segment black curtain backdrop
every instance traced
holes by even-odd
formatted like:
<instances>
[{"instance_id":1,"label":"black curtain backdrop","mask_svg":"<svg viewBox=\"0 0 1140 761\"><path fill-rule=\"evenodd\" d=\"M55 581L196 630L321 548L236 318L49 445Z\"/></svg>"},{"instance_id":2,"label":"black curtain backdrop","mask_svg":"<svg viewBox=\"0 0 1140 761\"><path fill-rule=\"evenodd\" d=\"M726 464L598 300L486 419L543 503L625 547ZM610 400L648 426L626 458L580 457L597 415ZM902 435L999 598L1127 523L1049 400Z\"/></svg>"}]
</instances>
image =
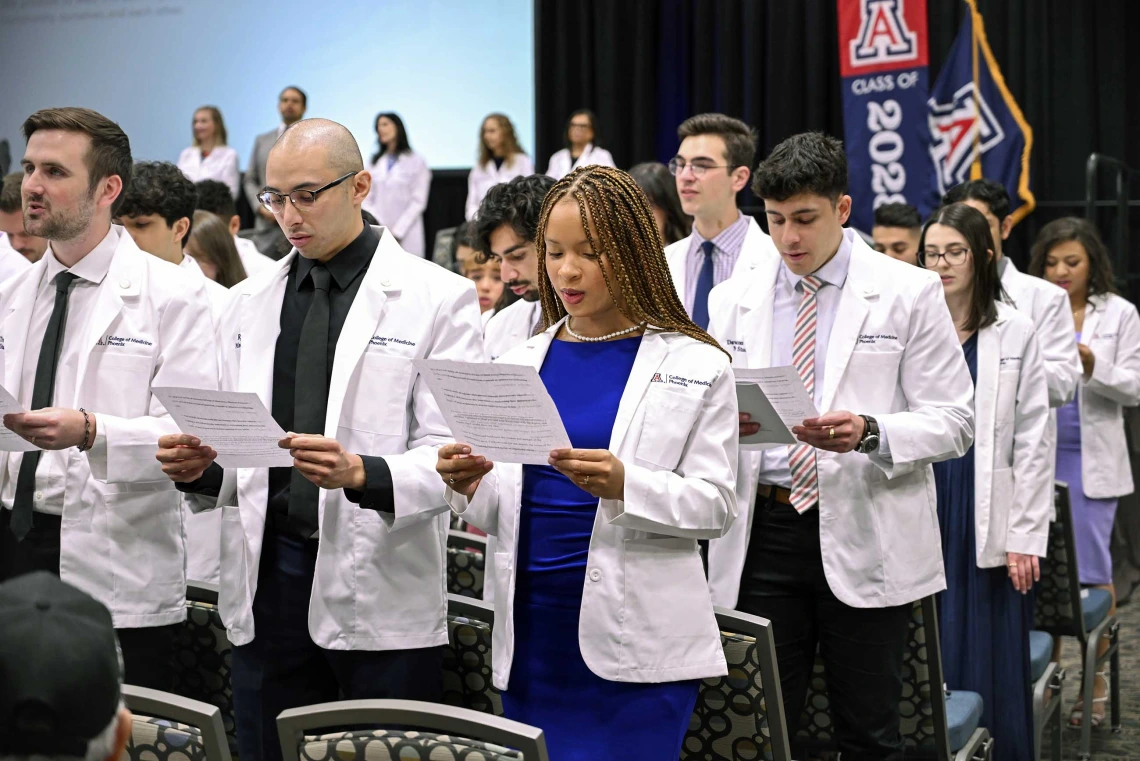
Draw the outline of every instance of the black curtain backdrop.
<instances>
[{"instance_id":1,"label":"black curtain backdrop","mask_svg":"<svg viewBox=\"0 0 1140 761\"><path fill-rule=\"evenodd\" d=\"M536 163L540 168L562 144L565 121L572 111L586 106L598 114L599 144L610 150L621 168L646 160L668 161L677 147L676 127L688 115L715 110L741 118L758 129L760 156L789 135L812 129L843 137L836 0L536 0ZM1008 248L1018 265L1023 265L1035 230L1056 216L1082 213L1087 155L1094 151L1117 157L1140 170L1140 57L1129 49L1130 37L1140 22L1140 3L1133 0L978 0L990 44L1007 82L1034 131L1030 181L1040 206L1015 232ZM928 0L931 83L938 73L968 8L962 0ZM1098 220L1106 234L1114 219L1108 210ZM1140 197L1140 180L1133 181L1133 197ZM747 194L741 204L755 206ZM1134 252L1140 235L1132 234Z\"/></svg>"}]
</instances>

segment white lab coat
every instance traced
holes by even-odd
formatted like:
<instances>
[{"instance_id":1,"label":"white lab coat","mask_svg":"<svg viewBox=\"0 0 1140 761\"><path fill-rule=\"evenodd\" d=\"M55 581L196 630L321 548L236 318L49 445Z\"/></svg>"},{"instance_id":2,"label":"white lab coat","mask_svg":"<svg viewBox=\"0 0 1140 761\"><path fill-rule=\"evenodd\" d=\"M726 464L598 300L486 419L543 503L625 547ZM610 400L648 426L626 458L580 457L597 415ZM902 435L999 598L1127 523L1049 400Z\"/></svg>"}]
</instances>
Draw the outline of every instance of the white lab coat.
<instances>
[{"instance_id":1,"label":"white lab coat","mask_svg":"<svg viewBox=\"0 0 1140 761\"><path fill-rule=\"evenodd\" d=\"M963 456L974 434L973 387L937 275L876 253L851 230L844 231L852 245L848 275L843 287L828 344L820 412L844 410L875 417L887 433L891 460L854 453L835 454L817 449L821 546L824 571L831 590L844 604L862 609L903 605L945 589L932 462ZM732 352L734 368L770 367L773 308L780 258L768 258L747 275L731 279L714 288L710 296L710 333ZM759 452L742 449L736 486L740 518L725 538L711 542L709 571L715 604L735 608L750 535L760 462Z\"/></svg>"},{"instance_id":2,"label":"white lab coat","mask_svg":"<svg viewBox=\"0 0 1140 761\"><path fill-rule=\"evenodd\" d=\"M30 268L32 264L25 257L12 247L7 235L0 232L0 283Z\"/></svg>"},{"instance_id":3,"label":"white lab coat","mask_svg":"<svg viewBox=\"0 0 1140 761\"><path fill-rule=\"evenodd\" d=\"M1049 524L1053 516L1053 486L1049 444L1044 436L1049 416L1048 393L1044 367L1031 318L1008 305L999 302L997 321L977 332L977 379L974 396L975 426L975 533L976 561L979 568L1005 567L1008 552L1046 557Z\"/></svg>"},{"instance_id":4,"label":"white lab coat","mask_svg":"<svg viewBox=\"0 0 1140 761\"><path fill-rule=\"evenodd\" d=\"M577 160L573 160L569 148L561 149L551 156L546 173L550 177L557 181L580 167L590 165L598 165L610 167L616 166L610 152L602 148L596 147L592 143L587 145L583 152Z\"/></svg>"},{"instance_id":5,"label":"white lab coat","mask_svg":"<svg viewBox=\"0 0 1140 761\"><path fill-rule=\"evenodd\" d=\"M731 277L734 278L747 273L764 261L780 260L779 252L770 236L764 232L754 218L750 218L747 232ZM686 259L691 245L692 234L666 247L665 254L671 277L679 298L684 304L686 287Z\"/></svg>"},{"instance_id":6,"label":"white lab coat","mask_svg":"<svg viewBox=\"0 0 1140 761\"><path fill-rule=\"evenodd\" d=\"M662 682L724 675L728 672L696 540L721 537L735 519L734 467L738 442L738 422L734 380L728 357L718 349L683 335L646 330L618 408L609 447L625 466L624 500L600 500L590 541L579 628L579 644L584 661L595 674L607 680L625 682ZM516 577L518 519L521 506L523 470L519 464L496 463L470 501L448 489L448 499L455 513L498 539L494 555L495 609L493 683L501 689L507 689L514 649L513 606ZM562 321L501 357L500 362L540 367Z\"/></svg>"},{"instance_id":7,"label":"white lab coat","mask_svg":"<svg viewBox=\"0 0 1140 761\"><path fill-rule=\"evenodd\" d=\"M93 316L83 338L89 350L80 355L75 398L53 400L56 406L94 411L99 442L87 452L69 449L59 558L61 578L108 606L116 628L152 627L180 622L185 618L185 560L179 494L155 458L155 444L160 436L179 429L150 391L153 386L176 386L209 389L217 388L217 355L204 285L171 264L141 251L127 232L118 227L119 241L108 272L98 289ZM42 260L0 287L0 343L6 350L3 358L4 378L17 383L22 373L28 324L46 261ZM8 466L3 466L0 479L7 479Z\"/></svg>"},{"instance_id":8,"label":"white lab coat","mask_svg":"<svg viewBox=\"0 0 1140 761\"><path fill-rule=\"evenodd\" d=\"M491 187L519 176L526 176L534 173L533 160L524 153L518 153L510 160L504 162L501 168L497 168L493 159L480 166L476 166L471 169L468 179L468 193L465 206L465 219L469 221L473 220L483 199Z\"/></svg>"},{"instance_id":9,"label":"white lab coat","mask_svg":"<svg viewBox=\"0 0 1140 761\"><path fill-rule=\"evenodd\" d=\"M1140 317L1132 303L1114 294L1101 294L1088 298L1082 332L1081 342L1090 347L1095 357L1092 377L1082 379L1078 393L1080 415L1082 475L1084 493L1088 498L1105 499L1130 495L1134 488L1123 420L1123 407L1140 405Z\"/></svg>"},{"instance_id":10,"label":"white lab coat","mask_svg":"<svg viewBox=\"0 0 1140 761\"><path fill-rule=\"evenodd\" d=\"M394 235L404 250L422 258L425 254L423 215L427 205L432 175L424 159L417 153L405 153L398 156L392 168L388 169L388 156L382 155L370 168L372 183L370 192L362 207L369 212Z\"/></svg>"},{"instance_id":11,"label":"white lab coat","mask_svg":"<svg viewBox=\"0 0 1140 761\"><path fill-rule=\"evenodd\" d=\"M275 260L261 253L253 241L239 236L234 236L234 243L247 277L252 276L274 264Z\"/></svg>"},{"instance_id":12,"label":"white lab coat","mask_svg":"<svg viewBox=\"0 0 1140 761\"><path fill-rule=\"evenodd\" d=\"M237 152L229 146L217 146L204 159L200 148L192 146L182 150L177 163L178 167L188 179L195 183L204 180L215 180L225 183L236 198L240 190L240 172Z\"/></svg>"},{"instance_id":13,"label":"white lab coat","mask_svg":"<svg viewBox=\"0 0 1140 761\"><path fill-rule=\"evenodd\" d=\"M524 343L531 337L541 320L541 301L530 302L520 299L501 311L496 313L487 322L484 329L484 345L488 361L494 361L511 349Z\"/></svg>"},{"instance_id":14,"label":"white lab coat","mask_svg":"<svg viewBox=\"0 0 1140 761\"><path fill-rule=\"evenodd\" d=\"M434 358L473 362L483 361L477 301L471 281L401 250L390 232L375 227L381 239L339 336L330 385L324 435L336 438L349 452L385 457L393 480L395 512L391 514L361 508L347 499L342 490L320 490L319 513L320 540L309 612L309 632L316 645L332 650L388 650L430 647L447 643L445 565L448 518L443 485L435 471L436 448L452 438L433 396L414 371L413 359ZM221 614L233 645L243 645L255 639L253 607L267 509L268 468L226 469L219 499L208 502L222 510ZM219 330L223 388L257 393L268 408L272 403L272 369L286 278L295 249L272 269L237 285Z\"/></svg>"}]
</instances>

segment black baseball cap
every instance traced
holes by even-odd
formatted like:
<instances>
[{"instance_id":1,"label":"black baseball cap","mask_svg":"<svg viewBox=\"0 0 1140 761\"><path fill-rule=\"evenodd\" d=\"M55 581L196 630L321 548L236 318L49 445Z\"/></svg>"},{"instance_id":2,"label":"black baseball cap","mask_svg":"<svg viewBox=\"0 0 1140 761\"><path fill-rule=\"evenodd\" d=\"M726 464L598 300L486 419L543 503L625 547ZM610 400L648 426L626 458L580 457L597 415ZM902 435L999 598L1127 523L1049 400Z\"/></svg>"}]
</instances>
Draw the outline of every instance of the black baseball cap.
<instances>
[{"instance_id":1,"label":"black baseball cap","mask_svg":"<svg viewBox=\"0 0 1140 761\"><path fill-rule=\"evenodd\" d=\"M122 672L121 657L109 610L93 598L46 572L35 572L0 584L0 756L57 755L85 757L89 741L107 729L120 705Z\"/></svg>"}]
</instances>

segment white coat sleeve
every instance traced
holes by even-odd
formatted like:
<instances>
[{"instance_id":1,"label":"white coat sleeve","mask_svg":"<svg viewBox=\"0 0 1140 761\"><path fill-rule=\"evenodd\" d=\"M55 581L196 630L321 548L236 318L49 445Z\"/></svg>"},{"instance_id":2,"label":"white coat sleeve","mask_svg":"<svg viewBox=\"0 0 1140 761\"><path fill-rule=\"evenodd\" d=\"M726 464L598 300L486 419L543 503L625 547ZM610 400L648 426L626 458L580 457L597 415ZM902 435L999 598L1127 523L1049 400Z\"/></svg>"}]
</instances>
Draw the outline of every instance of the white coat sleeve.
<instances>
[{"instance_id":1,"label":"white coat sleeve","mask_svg":"<svg viewBox=\"0 0 1140 761\"><path fill-rule=\"evenodd\" d=\"M912 306L908 337L900 364L898 381L907 403L908 410L874 416L890 434L890 458L869 458L890 479L931 463L962 456L970 447L974 434L973 385L939 281L933 280L923 285Z\"/></svg>"},{"instance_id":2,"label":"white coat sleeve","mask_svg":"<svg viewBox=\"0 0 1140 761\"><path fill-rule=\"evenodd\" d=\"M222 174L221 181L227 185L235 199L238 197L241 190L241 182L239 164L239 160L236 151L230 150L222 170Z\"/></svg>"},{"instance_id":3,"label":"white coat sleeve","mask_svg":"<svg viewBox=\"0 0 1140 761\"><path fill-rule=\"evenodd\" d=\"M486 474L482 479L475 493L470 500L446 487L446 501L451 510L470 524L492 536L497 536L499 505L499 474L502 467L522 467L508 463L506 466L500 465Z\"/></svg>"},{"instance_id":4,"label":"white coat sleeve","mask_svg":"<svg viewBox=\"0 0 1140 761\"><path fill-rule=\"evenodd\" d=\"M483 198L483 194L480 190L485 173L484 167L476 165L472 167L468 177L468 192L465 205L465 220L469 222L474 219Z\"/></svg>"},{"instance_id":5,"label":"white coat sleeve","mask_svg":"<svg viewBox=\"0 0 1140 761\"><path fill-rule=\"evenodd\" d=\"M675 471L655 470L623 459L625 474L624 500L600 500L599 509L607 522L624 528L692 539L716 539L727 533L737 515L736 488L736 468L738 452L739 420L734 377L726 356L722 371L710 388L691 430ZM669 409L648 409L646 415L669 415Z\"/></svg>"},{"instance_id":6,"label":"white coat sleeve","mask_svg":"<svg viewBox=\"0 0 1140 761\"><path fill-rule=\"evenodd\" d=\"M1045 434L1049 418L1049 399L1044 364L1034 331L1026 329L1015 404L1013 444L1013 496L1006 542L1008 552L1046 557L1049 525L1054 513L1053 496L1052 448Z\"/></svg>"},{"instance_id":7,"label":"white coat sleeve","mask_svg":"<svg viewBox=\"0 0 1140 761\"><path fill-rule=\"evenodd\" d=\"M213 390L218 388L218 361L211 314L204 279L198 278L193 290L181 290L171 297L159 317L158 339L160 343L159 355L150 387L175 386ZM112 483L169 482L155 456L158 440L162 435L178 432L178 427L157 398L150 394L148 415L135 418L124 418L96 412L96 443L87 453L92 474L97 480Z\"/></svg>"},{"instance_id":8,"label":"white coat sleeve","mask_svg":"<svg viewBox=\"0 0 1140 761\"><path fill-rule=\"evenodd\" d=\"M427 205L432 177L431 171L423 160L417 156L415 175L410 183L408 195L405 200L405 206L399 218L391 223L391 231L398 240L403 240L416 220L422 217Z\"/></svg>"},{"instance_id":9,"label":"white coat sleeve","mask_svg":"<svg viewBox=\"0 0 1140 761\"><path fill-rule=\"evenodd\" d=\"M391 474L394 512L379 511L380 518L394 531L447 511L449 507L445 499L445 485L435 469L438 447L454 440L440 409L422 377L417 377L413 383L408 426L408 451L401 454L382 456ZM482 362L484 358L478 303L473 285L466 283L450 296L440 300L434 319L430 345L426 348L425 359L443 359L467 362Z\"/></svg>"},{"instance_id":10,"label":"white coat sleeve","mask_svg":"<svg viewBox=\"0 0 1140 761\"><path fill-rule=\"evenodd\" d=\"M1037 339L1043 360L1051 407L1056 408L1062 407L1073 399L1082 373L1082 369L1075 341L1075 325L1066 292L1059 288L1041 289L1038 299L1041 305L1034 317Z\"/></svg>"},{"instance_id":11,"label":"white coat sleeve","mask_svg":"<svg viewBox=\"0 0 1140 761\"><path fill-rule=\"evenodd\" d=\"M1123 406L1135 406L1140 404L1140 318L1134 305L1121 299L1113 299L1123 307L1117 335L1115 357L1096 355L1092 375L1085 383L1086 392L1101 395Z\"/></svg>"}]
</instances>

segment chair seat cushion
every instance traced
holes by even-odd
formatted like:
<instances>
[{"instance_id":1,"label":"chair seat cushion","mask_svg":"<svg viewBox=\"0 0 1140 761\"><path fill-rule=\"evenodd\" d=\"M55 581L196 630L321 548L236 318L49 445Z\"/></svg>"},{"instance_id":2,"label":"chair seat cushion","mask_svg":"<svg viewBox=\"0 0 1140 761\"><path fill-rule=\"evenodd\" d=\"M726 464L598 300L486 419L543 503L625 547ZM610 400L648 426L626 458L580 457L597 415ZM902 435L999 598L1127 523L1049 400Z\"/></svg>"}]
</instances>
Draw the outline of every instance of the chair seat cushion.
<instances>
[{"instance_id":1,"label":"chair seat cushion","mask_svg":"<svg viewBox=\"0 0 1140 761\"><path fill-rule=\"evenodd\" d=\"M1029 636L1029 643L1031 674L1031 682L1036 683L1044 674L1052 658L1053 644L1053 638L1049 633L1038 631L1030 631Z\"/></svg>"},{"instance_id":2,"label":"chair seat cushion","mask_svg":"<svg viewBox=\"0 0 1140 761\"><path fill-rule=\"evenodd\" d=\"M976 693L957 690L952 690L945 698L950 747L952 752L958 751L967 744L980 723L983 709L983 699Z\"/></svg>"},{"instance_id":3,"label":"chair seat cushion","mask_svg":"<svg viewBox=\"0 0 1140 761\"><path fill-rule=\"evenodd\" d=\"M1107 590L1093 587L1081 590L1081 599L1084 624L1086 631L1090 631L1105 620L1111 607L1112 601L1111 595Z\"/></svg>"}]
</instances>

